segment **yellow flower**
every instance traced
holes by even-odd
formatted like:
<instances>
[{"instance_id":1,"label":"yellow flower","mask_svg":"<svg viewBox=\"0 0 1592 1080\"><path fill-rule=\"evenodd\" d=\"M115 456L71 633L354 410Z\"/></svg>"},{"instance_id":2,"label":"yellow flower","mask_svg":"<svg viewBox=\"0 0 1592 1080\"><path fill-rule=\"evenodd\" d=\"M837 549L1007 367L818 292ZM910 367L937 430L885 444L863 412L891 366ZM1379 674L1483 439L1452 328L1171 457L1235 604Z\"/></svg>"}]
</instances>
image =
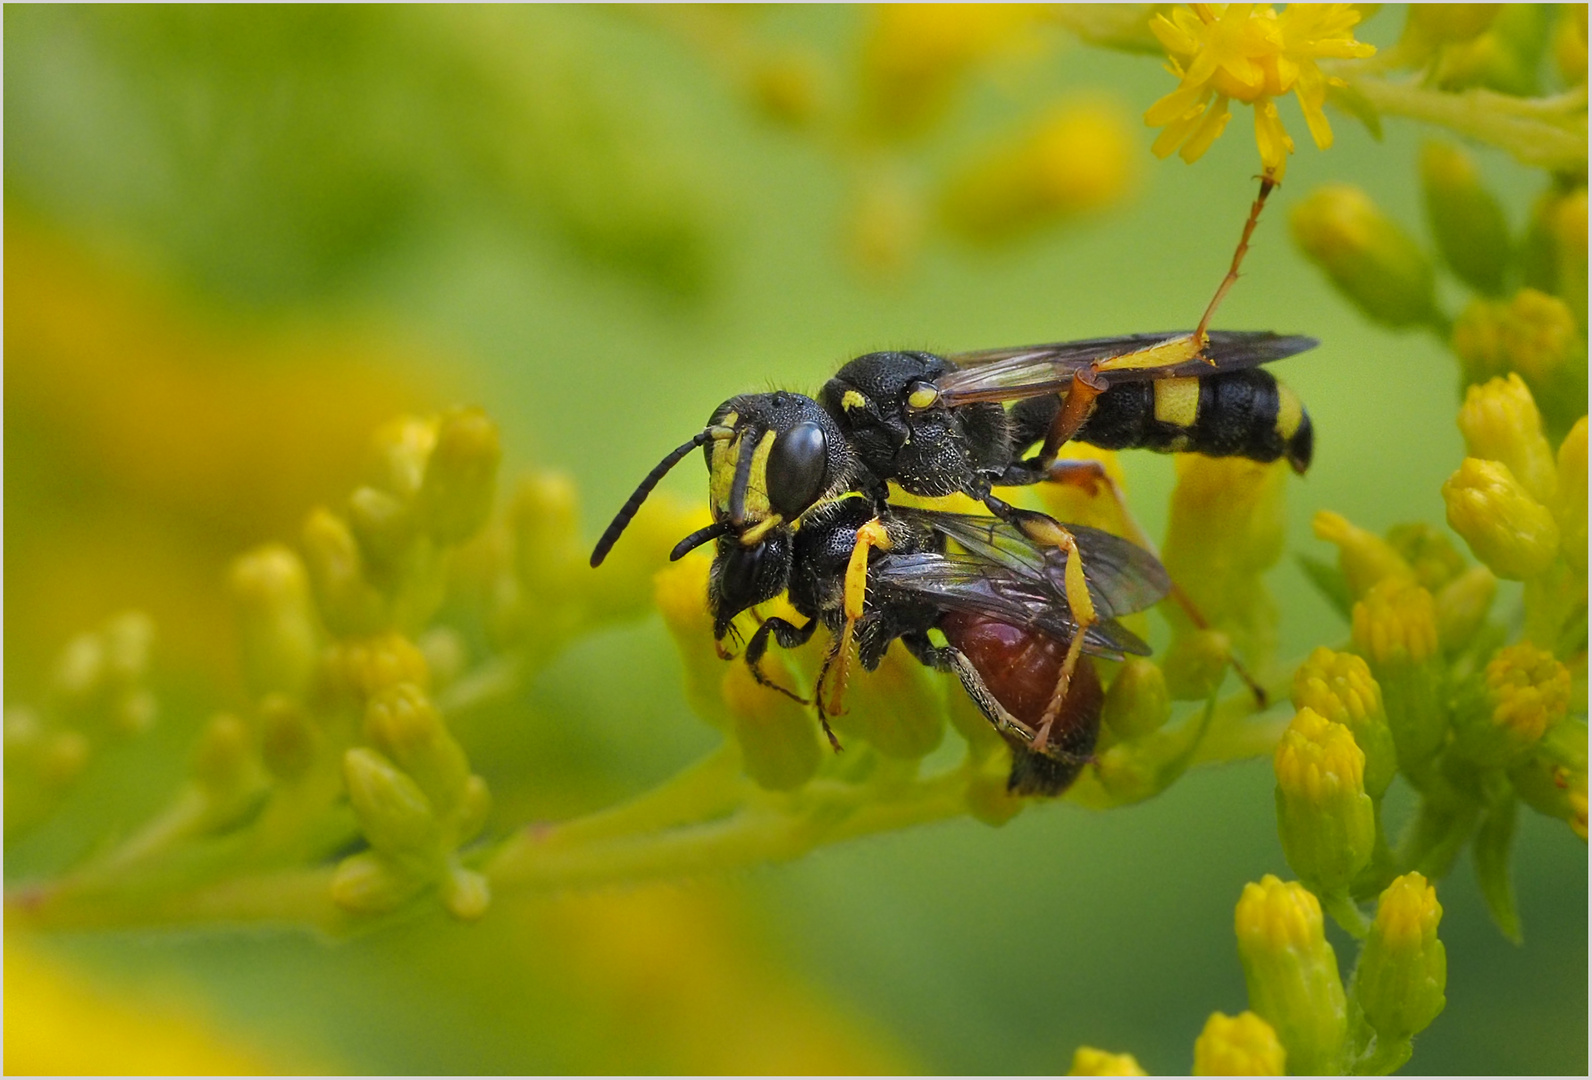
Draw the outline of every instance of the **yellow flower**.
<instances>
[{"instance_id":1,"label":"yellow flower","mask_svg":"<svg viewBox=\"0 0 1592 1080\"><path fill-rule=\"evenodd\" d=\"M1274 99L1290 92L1297 94L1314 141L1321 150L1331 146L1333 136L1323 109L1330 80L1315 63L1320 58L1364 58L1376 52L1373 46L1355 41L1351 30L1362 16L1351 4L1291 4L1279 15L1270 4L1193 4L1153 18L1150 27L1170 55L1169 70L1181 80L1178 88L1153 105L1145 115L1147 125L1165 128L1152 147L1157 156L1165 158L1176 149L1187 163L1199 159L1225 128L1232 99L1255 107L1256 138L1267 174L1281 181L1294 146L1280 119Z\"/></svg>"}]
</instances>

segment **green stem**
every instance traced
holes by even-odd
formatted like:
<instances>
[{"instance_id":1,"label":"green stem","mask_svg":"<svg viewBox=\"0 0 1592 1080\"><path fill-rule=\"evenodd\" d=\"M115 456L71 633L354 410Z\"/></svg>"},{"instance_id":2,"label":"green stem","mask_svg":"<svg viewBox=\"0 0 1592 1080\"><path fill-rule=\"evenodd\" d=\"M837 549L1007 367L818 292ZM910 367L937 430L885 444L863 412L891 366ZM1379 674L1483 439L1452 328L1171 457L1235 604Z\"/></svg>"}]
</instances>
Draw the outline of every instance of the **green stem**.
<instances>
[{"instance_id":1,"label":"green stem","mask_svg":"<svg viewBox=\"0 0 1592 1080\"><path fill-rule=\"evenodd\" d=\"M1585 90L1546 99L1524 99L1476 88L1453 94L1365 76L1349 76L1347 80L1379 113L1406 117L1440 126L1506 150L1523 164L1561 171L1585 171L1588 149Z\"/></svg>"}]
</instances>

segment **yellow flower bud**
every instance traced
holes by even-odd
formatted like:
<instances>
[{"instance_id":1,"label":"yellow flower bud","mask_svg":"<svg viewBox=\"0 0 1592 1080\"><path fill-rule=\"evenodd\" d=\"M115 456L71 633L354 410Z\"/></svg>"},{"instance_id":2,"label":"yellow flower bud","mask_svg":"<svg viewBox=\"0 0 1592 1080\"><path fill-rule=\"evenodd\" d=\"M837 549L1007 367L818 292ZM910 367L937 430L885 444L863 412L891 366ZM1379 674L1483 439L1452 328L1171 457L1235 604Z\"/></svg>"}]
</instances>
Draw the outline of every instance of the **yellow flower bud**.
<instances>
[{"instance_id":1,"label":"yellow flower bud","mask_svg":"<svg viewBox=\"0 0 1592 1080\"><path fill-rule=\"evenodd\" d=\"M412 779L381 754L371 749L357 748L345 752L343 773L349 799L365 835L373 849L407 866L422 868L438 861L442 853L440 827L429 801Z\"/></svg>"},{"instance_id":2,"label":"yellow flower bud","mask_svg":"<svg viewBox=\"0 0 1592 1080\"><path fill-rule=\"evenodd\" d=\"M463 750L448 732L437 709L418 687L410 683L402 683L378 690L370 699L365 712L364 731L371 743L407 773L425 795L439 816L447 816L461 800L465 784L470 776L469 765Z\"/></svg>"},{"instance_id":3,"label":"yellow flower bud","mask_svg":"<svg viewBox=\"0 0 1592 1080\"><path fill-rule=\"evenodd\" d=\"M1352 636L1356 649L1375 666L1411 665L1424 663L1436 656L1437 644L1435 610L1430 592L1410 581L1389 579L1375 585L1353 609Z\"/></svg>"},{"instance_id":4,"label":"yellow flower bud","mask_svg":"<svg viewBox=\"0 0 1592 1080\"><path fill-rule=\"evenodd\" d=\"M1318 647L1296 671L1292 683L1292 701L1297 710L1309 710L1334 723L1343 725L1350 731L1365 757L1364 787L1373 798L1380 798L1396 773L1397 759L1382 700L1381 691L1362 657Z\"/></svg>"},{"instance_id":5,"label":"yellow flower bud","mask_svg":"<svg viewBox=\"0 0 1592 1080\"><path fill-rule=\"evenodd\" d=\"M1421 247L1401 227L1385 216L1362 190L1348 185L1323 185L1295 206L1290 217L1294 239L1305 254L1322 268L1337 287L1370 318L1394 327L1406 327L1433 321L1437 312L1433 269Z\"/></svg>"},{"instance_id":6,"label":"yellow flower bud","mask_svg":"<svg viewBox=\"0 0 1592 1080\"><path fill-rule=\"evenodd\" d=\"M1568 711L1571 681L1568 669L1550 654L1527 641L1497 650L1484 672L1484 701L1480 709L1464 711L1469 722L1461 726L1458 749L1468 757L1483 764L1502 765L1521 759Z\"/></svg>"},{"instance_id":7,"label":"yellow flower bud","mask_svg":"<svg viewBox=\"0 0 1592 1080\"><path fill-rule=\"evenodd\" d=\"M1252 1009L1270 1024L1286 1051L1287 1066L1296 1074L1334 1074L1342 1071L1341 1059L1347 1013L1344 993L1332 947L1325 941L1320 903L1304 886L1266 875L1259 884L1247 884L1235 911L1235 927Z\"/></svg>"},{"instance_id":8,"label":"yellow flower bud","mask_svg":"<svg viewBox=\"0 0 1592 1080\"><path fill-rule=\"evenodd\" d=\"M360 914L377 914L392 911L429 884L429 878L423 873L379 852L367 851L347 857L338 866L331 884L331 895L334 902L346 910Z\"/></svg>"},{"instance_id":9,"label":"yellow flower bud","mask_svg":"<svg viewBox=\"0 0 1592 1080\"><path fill-rule=\"evenodd\" d=\"M1468 563L1440 529L1424 521L1392 526L1387 533L1387 541L1399 554L1413 573L1416 581L1433 593L1464 572Z\"/></svg>"},{"instance_id":10,"label":"yellow flower bud","mask_svg":"<svg viewBox=\"0 0 1592 1080\"><path fill-rule=\"evenodd\" d=\"M584 594L589 619L600 620L628 617L647 611L652 577L670 564L668 554L679 540L710 522L706 506L699 502L687 502L654 493L643 505L619 543L612 550L600 569L592 572L587 565L589 550L579 552L576 566L569 571ZM692 561L705 568L711 561L712 548L702 548L681 560L681 564ZM706 605L705 570L699 603Z\"/></svg>"},{"instance_id":11,"label":"yellow flower bud","mask_svg":"<svg viewBox=\"0 0 1592 1080\"><path fill-rule=\"evenodd\" d=\"M352 493L349 500L348 524L359 544L367 566L375 579L385 584L391 581L415 538L415 523L411 505L388 492L374 487L362 486Z\"/></svg>"},{"instance_id":12,"label":"yellow flower bud","mask_svg":"<svg viewBox=\"0 0 1592 1080\"><path fill-rule=\"evenodd\" d=\"M1458 420L1469 456L1504 463L1533 497L1546 504L1552 499L1557 485L1555 456L1542 432L1541 419L1530 391L1518 375L1512 374L1469 387Z\"/></svg>"},{"instance_id":13,"label":"yellow flower bud","mask_svg":"<svg viewBox=\"0 0 1592 1080\"><path fill-rule=\"evenodd\" d=\"M271 543L236 558L228 576L237 619L244 673L250 692L259 695L278 691L296 694L306 689L318 659L318 634L306 572L296 553L281 545Z\"/></svg>"},{"instance_id":14,"label":"yellow flower bud","mask_svg":"<svg viewBox=\"0 0 1592 1080\"><path fill-rule=\"evenodd\" d=\"M1228 635L1218 630L1196 630L1175 639L1162 658L1162 668L1167 692L1172 700L1204 701L1219 687L1225 676L1232 649Z\"/></svg>"},{"instance_id":15,"label":"yellow flower bud","mask_svg":"<svg viewBox=\"0 0 1592 1080\"><path fill-rule=\"evenodd\" d=\"M1365 757L1347 726L1328 721L1309 708L1300 710L1279 743L1274 756L1279 833L1288 862L1306 883L1323 894L1346 895L1350 882L1370 861L1376 835L1375 811L1364 786Z\"/></svg>"},{"instance_id":16,"label":"yellow flower bud","mask_svg":"<svg viewBox=\"0 0 1592 1080\"><path fill-rule=\"evenodd\" d=\"M249 780L254 762L253 740L247 726L235 715L221 713L212 718L202 733L194 755L193 773L201 788L214 798L229 798Z\"/></svg>"},{"instance_id":17,"label":"yellow flower bud","mask_svg":"<svg viewBox=\"0 0 1592 1080\"><path fill-rule=\"evenodd\" d=\"M1438 644L1435 604L1429 592L1410 580L1387 579L1373 587L1352 609L1352 640L1355 650L1364 657L1382 692L1386 712L1399 763L1406 770L1428 760L1442 744L1449 722L1440 695L1436 662Z\"/></svg>"},{"instance_id":18,"label":"yellow flower bud","mask_svg":"<svg viewBox=\"0 0 1592 1080\"><path fill-rule=\"evenodd\" d=\"M488 880L481 873L453 865L443 877L441 885L443 902L448 911L457 918L469 922L477 920L485 914L490 904L490 888Z\"/></svg>"},{"instance_id":19,"label":"yellow flower bud","mask_svg":"<svg viewBox=\"0 0 1592 1080\"><path fill-rule=\"evenodd\" d=\"M336 692L357 695L362 710L366 701L383 689L403 683L412 683L424 690L429 687L429 674L423 654L407 637L394 632L341 642L331 650L326 658L327 674Z\"/></svg>"},{"instance_id":20,"label":"yellow flower bud","mask_svg":"<svg viewBox=\"0 0 1592 1080\"><path fill-rule=\"evenodd\" d=\"M1510 781L1521 798L1534 809L1549 817L1566 821L1584 842L1588 834L1588 730L1584 720L1567 718L1550 728L1524 763L1513 768L1509 774Z\"/></svg>"},{"instance_id":21,"label":"yellow flower bud","mask_svg":"<svg viewBox=\"0 0 1592 1080\"><path fill-rule=\"evenodd\" d=\"M295 780L304 774L313 762L319 742L319 735L302 706L296 699L282 693L274 693L266 696L260 703L259 710L261 729L261 755L266 768L276 777L286 780Z\"/></svg>"},{"instance_id":22,"label":"yellow flower bud","mask_svg":"<svg viewBox=\"0 0 1592 1080\"><path fill-rule=\"evenodd\" d=\"M1170 576L1184 587L1215 628L1230 634L1232 647L1252 667L1263 666L1274 652L1278 614L1262 575L1281 557L1286 530L1285 494L1291 471L1284 461L1264 465L1239 458L1212 458L1195 454L1177 455L1175 466L1177 475L1162 556ZM1179 637L1190 628L1180 610L1169 613Z\"/></svg>"},{"instance_id":23,"label":"yellow flower bud","mask_svg":"<svg viewBox=\"0 0 1592 1080\"><path fill-rule=\"evenodd\" d=\"M1560 533L1552 514L1523 487L1506 464L1467 456L1459 469L1442 486L1449 525L1466 540L1474 555L1500 577L1521 581L1542 573L1551 566L1560 546Z\"/></svg>"},{"instance_id":24,"label":"yellow flower bud","mask_svg":"<svg viewBox=\"0 0 1592 1080\"><path fill-rule=\"evenodd\" d=\"M1377 912L1354 975L1353 986L1356 1002L1379 1039L1404 1040L1426 1028L1445 1006L1446 952L1436 933L1443 912L1433 889L1421 874L1411 872L1395 880L1380 896Z\"/></svg>"},{"instance_id":25,"label":"yellow flower bud","mask_svg":"<svg viewBox=\"0 0 1592 1080\"><path fill-rule=\"evenodd\" d=\"M322 508L312 512L304 525L302 538L306 564L321 614L329 628L338 635L369 633L379 628L386 617L386 605L381 595L365 577L363 557L351 531L343 519Z\"/></svg>"},{"instance_id":26,"label":"yellow flower bud","mask_svg":"<svg viewBox=\"0 0 1592 1080\"><path fill-rule=\"evenodd\" d=\"M722 680L722 693L727 710L733 721L733 731L741 749L745 771L758 785L770 790L789 791L802 786L817 772L825 752L820 746L816 723L808 710L774 690L757 684L746 664L738 662L731 665Z\"/></svg>"},{"instance_id":27,"label":"yellow flower bud","mask_svg":"<svg viewBox=\"0 0 1592 1080\"><path fill-rule=\"evenodd\" d=\"M1117 1054L1081 1045L1075 1052L1068 1076L1143 1076L1147 1075L1132 1054Z\"/></svg>"},{"instance_id":28,"label":"yellow flower bud","mask_svg":"<svg viewBox=\"0 0 1592 1080\"><path fill-rule=\"evenodd\" d=\"M1422 146L1420 168L1428 219L1440 254L1460 278L1473 287L1492 296L1500 293L1511 254L1509 227L1500 204L1483 183L1472 156L1456 145L1431 139Z\"/></svg>"},{"instance_id":29,"label":"yellow flower bud","mask_svg":"<svg viewBox=\"0 0 1592 1080\"><path fill-rule=\"evenodd\" d=\"M1514 370L1539 392L1557 390L1570 362L1580 351L1579 332L1573 313L1563 300L1532 288L1522 288L1506 305L1480 300L1473 301L1455 322L1451 344L1462 365L1467 382L1476 383Z\"/></svg>"},{"instance_id":30,"label":"yellow flower bud","mask_svg":"<svg viewBox=\"0 0 1592 1080\"><path fill-rule=\"evenodd\" d=\"M1061 220L1095 212L1118 202L1127 192L1136 172L1135 144L1127 118L1110 104L1083 102L1055 106L1028 131L1004 145L985 147L974 154L971 164L952 178L941 200L941 216L952 230L976 242L1002 242Z\"/></svg>"},{"instance_id":31,"label":"yellow flower bud","mask_svg":"<svg viewBox=\"0 0 1592 1080\"><path fill-rule=\"evenodd\" d=\"M1444 652L1451 655L1457 653L1470 643L1490 612L1497 586L1497 577L1484 566L1475 566L1441 588L1434 596L1438 633Z\"/></svg>"},{"instance_id":32,"label":"yellow flower bud","mask_svg":"<svg viewBox=\"0 0 1592 1080\"><path fill-rule=\"evenodd\" d=\"M1212 1013L1204 1029L1195 1042L1193 1076L1284 1076L1285 1051L1271 1025L1253 1012L1245 1011L1234 1018L1219 1012Z\"/></svg>"},{"instance_id":33,"label":"yellow flower bud","mask_svg":"<svg viewBox=\"0 0 1592 1080\"><path fill-rule=\"evenodd\" d=\"M682 663L687 699L698 716L717 729L726 730L732 725L721 690L726 668L714 649L713 621L708 608L707 596L709 560L695 556L689 556L660 570L654 576L654 597L665 626L674 641Z\"/></svg>"},{"instance_id":34,"label":"yellow flower bud","mask_svg":"<svg viewBox=\"0 0 1592 1080\"><path fill-rule=\"evenodd\" d=\"M1567 563L1583 576L1587 570L1588 538L1588 464L1588 420L1584 415L1574 425L1560 447L1557 456L1557 498L1553 506L1561 532L1561 551Z\"/></svg>"},{"instance_id":35,"label":"yellow flower bud","mask_svg":"<svg viewBox=\"0 0 1592 1080\"><path fill-rule=\"evenodd\" d=\"M417 498L417 517L424 528L442 544L457 544L470 537L485 523L492 506L501 451L497 427L480 408L462 408L444 414L439 420L435 445L427 461L424 476Z\"/></svg>"},{"instance_id":36,"label":"yellow flower bud","mask_svg":"<svg viewBox=\"0 0 1592 1080\"><path fill-rule=\"evenodd\" d=\"M855 670L852 674L846 700L848 712L839 731L856 733L886 757L911 760L923 757L934 750L942 740L945 726L944 685L929 670L908 655L904 647L893 642L876 671Z\"/></svg>"},{"instance_id":37,"label":"yellow flower bud","mask_svg":"<svg viewBox=\"0 0 1592 1080\"><path fill-rule=\"evenodd\" d=\"M1130 739L1149 734L1161 728L1171 717L1171 698L1166 679L1161 668L1146 658L1130 657L1124 661L1106 693L1102 708L1102 723L1119 739Z\"/></svg>"},{"instance_id":38,"label":"yellow flower bud","mask_svg":"<svg viewBox=\"0 0 1592 1080\"><path fill-rule=\"evenodd\" d=\"M373 458L368 472L374 484L406 501L412 500L421 488L428 460L436 444L438 427L436 420L404 416L390 421L377 430L372 440Z\"/></svg>"},{"instance_id":39,"label":"yellow flower bud","mask_svg":"<svg viewBox=\"0 0 1592 1080\"><path fill-rule=\"evenodd\" d=\"M1312 531L1319 538L1339 547L1339 566L1354 597L1360 597L1375 584L1387 578L1409 578L1413 576L1412 568L1392 544L1370 532L1354 525L1337 513L1323 510L1317 512L1312 520Z\"/></svg>"}]
</instances>

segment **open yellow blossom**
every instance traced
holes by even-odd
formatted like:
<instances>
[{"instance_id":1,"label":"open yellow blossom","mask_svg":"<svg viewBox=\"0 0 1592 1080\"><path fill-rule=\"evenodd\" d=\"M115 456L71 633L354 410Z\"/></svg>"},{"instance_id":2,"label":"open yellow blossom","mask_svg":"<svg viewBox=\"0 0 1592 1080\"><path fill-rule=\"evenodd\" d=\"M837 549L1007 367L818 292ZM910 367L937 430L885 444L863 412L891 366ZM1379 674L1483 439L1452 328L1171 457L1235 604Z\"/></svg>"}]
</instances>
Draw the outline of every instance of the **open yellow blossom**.
<instances>
[{"instance_id":1,"label":"open yellow blossom","mask_svg":"<svg viewBox=\"0 0 1592 1080\"><path fill-rule=\"evenodd\" d=\"M1231 100L1255 106L1256 136L1264 168L1273 179L1281 180L1294 145L1281 122L1275 99L1292 91L1297 95L1316 146L1324 150L1332 144L1332 132L1323 110L1330 78L1316 65L1319 58L1364 58L1376 52L1374 46L1355 41L1351 31L1362 15L1349 4L1290 4L1279 15L1270 4L1192 4L1153 18L1150 27L1170 55L1169 70L1181 80L1178 88L1154 104L1145 115L1147 125L1165 128L1152 146L1157 156L1165 158L1176 149L1187 163L1199 159L1222 132L1230 116Z\"/></svg>"}]
</instances>

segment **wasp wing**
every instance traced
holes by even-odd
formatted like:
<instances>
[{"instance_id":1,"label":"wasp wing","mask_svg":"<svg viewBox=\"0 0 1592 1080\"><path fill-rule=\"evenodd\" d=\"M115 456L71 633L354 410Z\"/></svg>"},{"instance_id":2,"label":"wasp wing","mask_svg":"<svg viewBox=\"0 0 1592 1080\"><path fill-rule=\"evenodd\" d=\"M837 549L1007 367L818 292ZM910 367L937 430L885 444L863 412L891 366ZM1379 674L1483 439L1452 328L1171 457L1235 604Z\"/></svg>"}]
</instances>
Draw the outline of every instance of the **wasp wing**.
<instances>
[{"instance_id":1,"label":"wasp wing","mask_svg":"<svg viewBox=\"0 0 1592 1080\"><path fill-rule=\"evenodd\" d=\"M992 516L966 514L892 506L892 512L919 526L954 541L976 559L1001 568L1016 576L1039 583L1065 605L1065 573L1068 554L1060 548L1039 546L1015 527ZM1109 620L1153 606L1170 592L1171 580L1157 558L1141 547L1115 535L1085 526L1065 525L1077 541L1084 568L1085 581L1098 615Z\"/></svg>"},{"instance_id":2,"label":"wasp wing","mask_svg":"<svg viewBox=\"0 0 1592 1080\"><path fill-rule=\"evenodd\" d=\"M959 369L936 379L940 404L950 407L980 401L1012 401L1065 390L1080 372L1097 384L1205 375L1256 366L1312 349L1320 342L1305 336L1246 331L1211 331L1203 350L1194 351L1191 332L1167 332L975 351L949 356Z\"/></svg>"},{"instance_id":3,"label":"wasp wing","mask_svg":"<svg viewBox=\"0 0 1592 1080\"><path fill-rule=\"evenodd\" d=\"M969 554L917 553L885 554L869 567L870 601L922 605L986 616L1015 626L1034 627L1062 642L1077 637L1080 628L1062 594L1043 578L1028 576ZM1113 620L1107 619L1092 624L1083 634L1083 652L1119 660L1126 654L1147 655L1152 651L1142 640Z\"/></svg>"}]
</instances>

